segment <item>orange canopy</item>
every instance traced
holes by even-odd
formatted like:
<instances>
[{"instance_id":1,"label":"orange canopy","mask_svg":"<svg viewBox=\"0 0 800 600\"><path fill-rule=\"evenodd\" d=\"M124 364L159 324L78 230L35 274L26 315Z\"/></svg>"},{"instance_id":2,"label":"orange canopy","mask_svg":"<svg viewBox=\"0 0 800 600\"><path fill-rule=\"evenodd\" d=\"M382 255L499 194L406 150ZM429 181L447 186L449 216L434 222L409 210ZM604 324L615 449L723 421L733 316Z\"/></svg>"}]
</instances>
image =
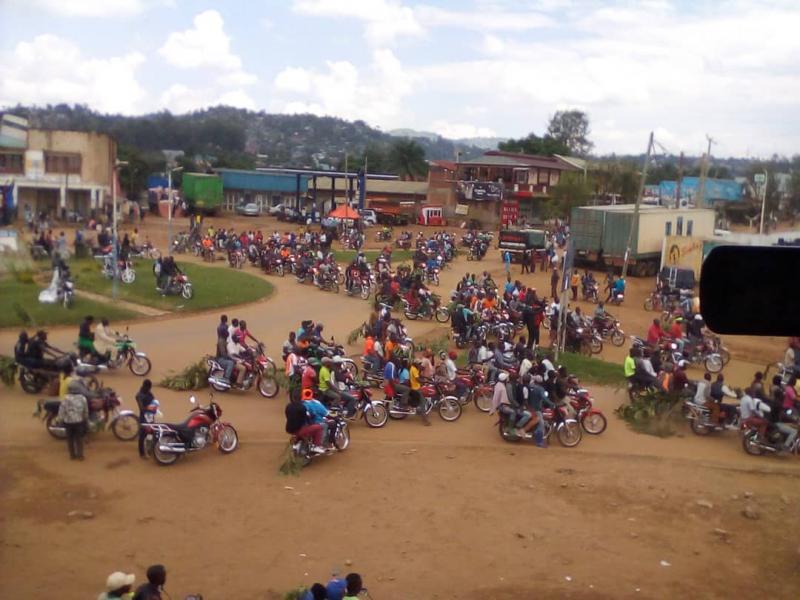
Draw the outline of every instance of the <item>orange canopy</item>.
<instances>
[{"instance_id":1,"label":"orange canopy","mask_svg":"<svg viewBox=\"0 0 800 600\"><path fill-rule=\"evenodd\" d=\"M360 217L357 211L345 204L341 204L337 208L330 212L328 216L332 218L358 220Z\"/></svg>"}]
</instances>

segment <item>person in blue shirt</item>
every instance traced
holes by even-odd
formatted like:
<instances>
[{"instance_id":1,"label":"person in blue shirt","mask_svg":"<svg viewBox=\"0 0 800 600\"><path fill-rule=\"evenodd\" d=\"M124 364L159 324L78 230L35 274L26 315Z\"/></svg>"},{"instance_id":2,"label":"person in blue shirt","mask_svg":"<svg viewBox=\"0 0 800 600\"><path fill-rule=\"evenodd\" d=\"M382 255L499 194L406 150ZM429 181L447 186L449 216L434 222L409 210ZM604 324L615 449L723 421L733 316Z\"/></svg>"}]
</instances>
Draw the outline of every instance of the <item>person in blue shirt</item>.
<instances>
[{"instance_id":1,"label":"person in blue shirt","mask_svg":"<svg viewBox=\"0 0 800 600\"><path fill-rule=\"evenodd\" d=\"M510 275L507 276L507 281L504 287L504 290L505 294L513 294L513 293L515 289L515 285L512 281Z\"/></svg>"},{"instance_id":2,"label":"person in blue shirt","mask_svg":"<svg viewBox=\"0 0 800 600\"><path fill-rule=\"evenodd\" d=\"M615 295L620 294L624 294L625 290L625 281L623 277L619 277L614 283L613 289Z\"/></svg>"},{"instance_id":3,"label":"person in blue shirt","mask_svg":"<svg viewBox=\"0 0 800 600\"><path fill-rule=\"evenodd\" d=\"M510 275L511 263L511 255L509 251L505 251L503 255L503 259L506 273Z\"/></svg>"},{"instance_id":4,"label":"person in blue shirt","mask_svg":"<svg viewBox=\"0 0 800 600\"><path fill-rule=\"evenodd\" d=\"M400 379L400 372L398 368L398 359L394 357L388 360L384 368L384 380L386 384L390 384L394 389L395 393L400 396L400 401L403 406L407 405L410 391L410 388L408 384L409 376L406 376L406 381L404 384Z\"/></svg>"},{"instance_id":5,"label":"person in blue shirt","mask_svg":"<svg viewBox=\"0 0 800 600\"><path fill-rule=\"evenodd\" d=\"M328 414L327 408L320 402L312 397L310 398L304 398L303 403L312 425L313 424L319 424L322 428L322 435L323 445L327 446L329 445L328 434L328 426L326 418Z\"/></svg>"}]
</instances>

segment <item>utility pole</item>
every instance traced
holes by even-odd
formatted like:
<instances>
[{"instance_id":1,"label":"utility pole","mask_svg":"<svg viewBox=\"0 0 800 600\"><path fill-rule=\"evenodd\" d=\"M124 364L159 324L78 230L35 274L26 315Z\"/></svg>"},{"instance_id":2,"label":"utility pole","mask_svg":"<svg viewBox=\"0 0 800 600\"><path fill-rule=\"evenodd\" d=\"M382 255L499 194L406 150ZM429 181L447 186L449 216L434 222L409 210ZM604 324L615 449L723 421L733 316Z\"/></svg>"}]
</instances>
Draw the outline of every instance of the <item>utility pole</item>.
<instances>
[{"instance_id":1,"label":"utility pole","mask_svg":"<svg viewBox=\"0 0 800 600\"><path fill-rule=\"evenodd\" d=\"M123 161L115 160L113 171L112 192L112 252L113 268L112 291L112 298L116 300L117 294L117 289L119 273L118 256L117 204L117 185L119 168L123 166L127 166L129 162Z\"/></svg>"},{"instance_id":2,"label":"utility pole","mask_svg":"<svg viewBox=\"0 0 800 600\"><path fill-rule=\"evenodd\" d=\"M766 201L768 181L768 173L766 168L763 173L764 179L762 185L762 202L760 220L759 234L764 234L764 218L766 205Z\"/></svg>"},{"instance_id":3,"label":"utility pole","mask_svg":"<svg viewBox=\"0 0 800 600\"><path fill-rule=\"evenodd\" d=\"M708 146L707 152L704 156L701 166L701 176L698 191L698 198L695 199L695 206L700 209L703 205L705 200L705 186L711 154L711 149L712 143L717 143L707 133L706 135Z\"/></svg>"},{"instance_id":4,"label":"utility pole","mask_svg":"<svg viewBox=\"0 0 800 600\"><path fill-rule=\"evenodd\" d=\"M172 228L172 215L174 211L174 206L172 182L172 172L179 172L183 170L183 166L172 168L167 165L168 177L168 192L169 202L168 225L168 253L171 257L173 249Z\"/></svg>"},{"instance_id":5,"label":"utility pole","mask_svg":"<svg viewBox=\"0 0 800 600\"><path fill-rule=\"evenodd\" d=\"M627 270L633 239L634 229L638 229L638 223L640 204L642 199L654 142L654 135L651 131L649 138L647 150L644 164L639 188L628 238L621 276L625 278L627 274Z\"/></svg>"},{"instance_id":6,"label":"utility pole","mask_svg":"<svg viewBox=\"0 0 800 600\"><path fill-rule=\"evenodd\" d=\"M682 188L683 169L684 153L685 152L681 151L679 159L678 171L678 175L676 189L676 198L675 207L676 209L680 208L680 204Z\"/></svg>"}]
</instances>

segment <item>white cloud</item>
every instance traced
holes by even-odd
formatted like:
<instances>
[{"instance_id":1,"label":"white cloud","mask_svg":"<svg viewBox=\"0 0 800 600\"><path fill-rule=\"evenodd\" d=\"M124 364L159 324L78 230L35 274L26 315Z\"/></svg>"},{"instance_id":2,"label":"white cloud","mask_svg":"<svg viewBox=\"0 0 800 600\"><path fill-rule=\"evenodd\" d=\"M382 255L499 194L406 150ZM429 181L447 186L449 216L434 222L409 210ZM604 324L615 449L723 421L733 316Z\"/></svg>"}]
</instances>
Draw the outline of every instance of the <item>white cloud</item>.
<instances>
[{"instance_id":1,"label":"white cloud","mask_svg":"<svg viewBox=\"0 0 800 600\"><path fill-rule=\"evenodd\" d=\"M19 42L12 52L0 57L0 105L62 103L90 103L93 108L106 112L129 114L141 112L147 95L135 76L145 57L137 52L100 59L83 56L78 45L69 40L50 34L44 34L35 37L31 42Z\"/></svg>"},{"instance_id":2,"label":"white cloud","mask_svg":"<svg viewBox=\"0 0 800 600\"><path fill-rule=\"evenodd\" d=\"M145 0L23 0L13 0L14 4L24 5L29 9L38 9L61 16L70 17L122 17L140 14L146 9L149 3Z\"/></svg>"},{"instance_id":3,"label":"white cloud","mask_svg":"<svg viewBox=\"0 0 800 600\"><path fill-rule=\"evenodd\" d=\"M220 94L211 88L196 88L181 84L173 84L160 95L160 107L175 113L185 113L211 106L224 105L255 110L257 103L243 90L237 89Z\"/></svg>"},{"instance_id":4,"label":"white cloud","mask_svg":"<svg viewBox=\"0 0 800 600\"><path fill-rule=\"evenodd\" d=\"M365 23L365 35L368 41L374 45L380 46L392 43L397 38L403 36L418 37L424 33L424 29L417 19L412 9L395 0L293 0L293 10L299 14L320 17L329 17L355 19Z\"/></svg>"},{"instance_id":5,"label":"white cloud","mask_svg":"<svg viewBox=\"0 0 800 600\"><path fill-rule=\"evenodd\" d=\"M372 55L372 62L364 72L348 61L327 61L323 71L292 67L285 69L276 76L274 83L276 91L284 97L279 107L282 112L293 113L307 113L336 116L349 119L359 119L384 127L402 123L401 117L403 100L412 92L412 80L393 52L389 50L375 50Z\"/></svg>"},{"instance_id":6,"label":"white cloud","mask_svg":"<svg viewBox=\"0 0 800 600\"><path fill-rule=\"evenodd\" d=\"M457 139L483 137L496 137L496 133L493 129L486 127L477 127L471 124L463 123L453 123L442 120L437 120L432 124L431 129L444 137L452 139Z\"/></svg>"},{"instance_id":7,"label":"white cloud","mask_svg":"<svg viewBox=\"0 0 800 600\"><path fill-rule=\"evenodd\" d=\"M236 71L241 69L241 59L230 50L230 39L224 30L224 20L217 10L207 10L195 16L193 20L193 28L178 32L171 33L159 52L169 64L181 68L193 68L208 67L230 71Z\"/></svg>"},{"instance_id":8,"label":"white cloud","mask_svg":"<svg viewBox=\"0 0 800 600\"><path fill-rule=\"evenodd\" d=\"M454 11L428 6L421 6L414 9L415 15L419 21L430 27L444 27L458 29L466 29L484 32L489 31L501 31L518 32L550 27L556 23L551 17L534 12L524 12L513 10L508 10L497 7L491 8L481 11L472 10Z\"/></svg>"}]
</instances>

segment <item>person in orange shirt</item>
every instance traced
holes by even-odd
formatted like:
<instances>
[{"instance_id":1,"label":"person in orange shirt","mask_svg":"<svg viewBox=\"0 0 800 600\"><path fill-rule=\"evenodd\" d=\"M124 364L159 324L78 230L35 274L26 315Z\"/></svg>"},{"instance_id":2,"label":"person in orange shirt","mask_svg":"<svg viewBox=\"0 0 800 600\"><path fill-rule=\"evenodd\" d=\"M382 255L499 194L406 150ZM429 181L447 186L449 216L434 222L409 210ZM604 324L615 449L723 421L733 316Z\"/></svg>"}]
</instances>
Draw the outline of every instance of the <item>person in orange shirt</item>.
<instances>
[{"instance_id":1,"label":"person in orange shirt","mask_svg":"<svg viewBox=\"0 0 800 600\"><path fill-rule=\"evenodd\" d=\"M391 360L393 353L393 351L396 346L396 338L392 335L389 340L385 344L385 362Z\"/></svg>"},{"instance_id":2,"label":"person in orange shirt","mask_svg":"<svg viewBox=\"0 0 800 600\"><path fill-rule=\"evenodd\" d=\"M482 305L483 309L488 310L493 310L496 308L497 304L496 298L490 295L486 297L483 301Z\"/></svg>"}]
</instances>

